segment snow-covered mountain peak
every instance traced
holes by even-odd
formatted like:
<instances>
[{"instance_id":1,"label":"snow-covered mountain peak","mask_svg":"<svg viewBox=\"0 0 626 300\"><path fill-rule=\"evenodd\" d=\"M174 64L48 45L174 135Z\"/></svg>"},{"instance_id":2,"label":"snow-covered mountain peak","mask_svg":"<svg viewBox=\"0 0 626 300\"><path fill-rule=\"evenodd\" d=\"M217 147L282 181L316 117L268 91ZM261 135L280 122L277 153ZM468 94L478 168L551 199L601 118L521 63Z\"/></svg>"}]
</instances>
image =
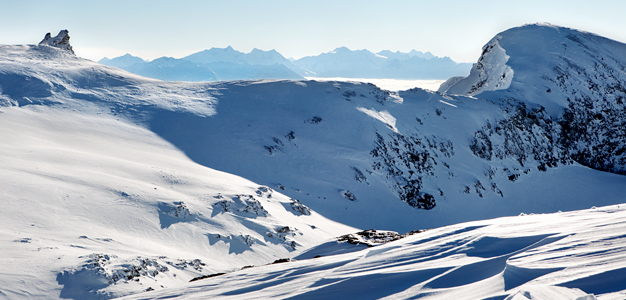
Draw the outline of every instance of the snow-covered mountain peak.
<instances>
[{"instance_id":1,"label":"snow-covered mountain peak","mask_svg":"<svg viewBox=\"0 0 626 300\"><path fill-rule=\"evenodd\" d=\"M621 76L626 55L626 45L588 32L542 23L536 23L513 28L500 33L485 45L483 53L468 77L443 84L439 91L451 94L467 94L475 96L484 92L499 91L491 96L483 94L481 97L526 99L531 103L545 107L548 113L554 116L560 115L569 104L567 99L574 95L593 97L601 96L598 91L620 89Z\"/></svg>"},{"instance_id":2,"label":"snow-covered mountain peak","mask_svg":"<svg viewBox=\"0 0 626 300\"><path fill-rule=\"evenodd\" d=\"M74 54L74 52L69 42L70 38L69 33L69 31L65 29L66 30L61 30L57 36L53 37L52 38L51 33L47 33L44 38L39 44L40 45L47 45L55 47L66 50L73 54Z\"/></svg>"},{"instance_id":3,"label":"snow-covered mountain peak","mask_svg":"<svg viewBox=\"0 0 626 300\"><path fill-rule=\"evenodd\" d=\"M624 174L626 163L622 142L623 114L626 96L626 45L622 43L587 32L548 24L529 24L507 30L499 34L486 45L483 54L467 78L452 78L438 90L448 94L465 94L505 104L516 102L545 111L546 115L559 123L562 137L559 141L577 162L598 169Z\"/></svg>"},{"instance_id":4,"label":"snow-covered mountain peak","mask_svg":"<svg viewBox=\"0 0 626 300\"><path fill-rule=\"evenodd\" d=\"M216 48L216 47L198 52L182 58L184 60L200 63L210 63L220 61L230 62L237 63L241 63L242 58L245 54L232 48L233 47L229 46L225 48Z\"/></svg>"},{"instance_id":5,"label":"snow-covered mountain peak","mask_svg":"<svg viewBox=\"0 0 626 300\"><path fill-rule=\"evenodd\" d=\"M332 53L343 53L349 52L353 51L348 48L344 46L341 47L338 47L331 51L329 52Z\"/></svg>"},{"instance_id":6,"label":"snow-covered mountain peak","mask_svg":"<svg viewBox=\"0 0 626 300\"><path fill-rule=\"evenodd\" d=\"M145 60L139 57L126 53L125 55L118 57L117 57L110 59L106 57L97 62L99 62L99 63L123 69L128 68L134 65L139 64L147 63Z\"/></svg>"}]
</instances>

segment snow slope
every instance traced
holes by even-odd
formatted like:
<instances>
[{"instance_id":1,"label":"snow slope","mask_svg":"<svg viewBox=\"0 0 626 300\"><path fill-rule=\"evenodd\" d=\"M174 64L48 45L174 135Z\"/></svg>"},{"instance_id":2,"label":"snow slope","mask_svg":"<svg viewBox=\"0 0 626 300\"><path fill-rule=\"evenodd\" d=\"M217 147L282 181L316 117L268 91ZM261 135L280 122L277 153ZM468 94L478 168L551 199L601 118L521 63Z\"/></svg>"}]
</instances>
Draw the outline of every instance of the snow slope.
<instances>
[{"instance_id":1,"label":"snow slope","mask_svg":"<svg viewBox=\"0 0 626 300\"><path fill-rule=\"evenodd\" d=\"M215 83L166 82L145 78L76 57L67 51L47 46L0 46L0 133L4 142L0 147L3 200L9 205L2 213L1 264L0 295L10 298L109 298L144 290L178 286L196 276L214 274L293 255L357 227L407 231L524 213L547 213L623 203L626 192L626 179L623 175L626 138L623 129L625 75L623 71L625 45L583 32L546 25L530 25L506 31L493 40L500 46L485 52L481 76L448 82L447 87L485 79L489 89L459 95L414 89L393 93L365 83L302 81L239 81ZM547 41L535 48L544 50L559 46L570 50L555 56L553 52L517 52L509 47L529 40ZM543 76L533 72L537 60L547 73Z\"/></svg>"},{"instance_id":2,"label":"snow slope","mask_svg":"<svg viewBox=\"0 0 626 300\"><path fill-rule=\"evenodd\" d=\"M160 289L185 284L194 277L237 269L247 265L263 264L292 255L337 235L355 229L328 220L291 198L240 177L210 169L193 162L178 149L141 125L150 110L177 110L204 116L214 114L214 101L207 86L185 83L167 83L140 77L78 58L64 51L47 46L0 46L0 88L4 106L0 108L0 183L3 207L0 220L0 298L15 299L106 299L152 289Z\"/></svg>"},{"instance_id":3,"label":"snow slope","mask_svg":"<svg viewBox=\"0 0 626 300\"><path fill-rule=\"evenodd\" d=\"M281 190L334 220L357 227L406 231L525 212L543 213L621 203L626 190L626 178L622 176L626 143L624 124L626 74L620 69L626 62L618 56L609 54L625 51L626 45L583 32L549 25L527 25L501 33L489 43L481 61L482 78L491 82L480 87L492 87L470 96L435 93L417 89L392 94L367 84L336 82L237 82L221 84L216 116L203 118L164 112L150 128L174 144L199 163L242 176ZM547 50L564 44L572 51L557 55ZM512 47L517 51L508 51L509 45L526 45L529 40L536 41L533 48ZM546 75L534 73L536 69L546 69ZM590 66L586 68L575 67L573 62ZM456 85L473 80L471 76ZM178 134L197 130L188 136ZM541 67L532 67L539 60ZM595 51L581 51L586 47Z\"/></svg>"},{"instance_id":4,"label":"snow slope","mask_svg":"<svg viewBox=\"0 0 626 300\"><path fill-rule=\"evenodd\" d=\"M182 149L194 162L239 175L281 190L330 218L355 227L385 229L405 232L413 229L447 225L459 222L529 212L554 212L623 202L626 185L626 178L582 166L565 153L558 141L558 125L542 110L517 102L495 104L491 101L459 96L451 97L416 89L398 93L388 93L372 85L340 82L239 82L216 85L220 90L216 114L208 118L165 112L157 116L149 128ZM179 132L192 132L187 136Z\"/></svg>"},{"instance_id":5,"label":"snow slope","mask_svg":"<svg viewBox=\"0 0 626 300\"><path fill-rule=\"evenodd\" d=\"M182 151L194 161L202 165L241 176L280 191L332 219L354 227L407 231L524 212L542 213L620 203L626 191L626 177L599 171L605 169L586 162L593 160L618 161L623 158L626 136L620 132L618 117L624 108L614 97L615 107L607 107L600 112L604 121L586 122L591 125L611 128L605 138L613 134L609 149L596 148L587 156L578 155L569 148L596 142L585 135L574 135L565 113L558 114L534 103L538 98L524 98L543 83L541 77L524 85L530 93L515 84L523 72L513 65L514 78L509 89L482 93L475 97L443 95L418 89L395 93L382 90L371 84L305 81L247 81L216 83L169 83L145 79L75 58L67 60L49 48L34 50L26 46L5 48L7 60L0 82L5 82L0 100L8 104L67 103L93 103L104 105L146 127ZM549 26L532 25L502 33L496 40L502 45L521 39L507 32L528 32L520 36L547 35L551 44L553 31L576 33L579 40L596 38L586 33ZM545 102L567 101L567 91L560 91L555 87ZM607 45L605 52L617 52L625 46L616 42L602 42L594 47ZM588 61L590 53L574 51L567 60ZM612 71L604 75L623 81L624 74ZM508 51L508 61L523 63ZM564 43L573 40L564 35ZM16 58L27 55L27 61ZM597 55L591 59L602 61Z\"/></svg>"},{"instance_id":6,"label":"snow slope","mask_svg":"<svg viewBox=\"0 0 626 300\"><path fill-rule=\"evenodd\" d=\"M626 238L626 207L619 205L572 212L511 217L465 223L435 229L416 234L397 241L340 255L324 255L320 257L247 269L191 283L187 287L133 295L122 299L381 299L505 299L509 300L546 299L598 299L602 300L626 298Z\"/></svg>"}]
</instances>

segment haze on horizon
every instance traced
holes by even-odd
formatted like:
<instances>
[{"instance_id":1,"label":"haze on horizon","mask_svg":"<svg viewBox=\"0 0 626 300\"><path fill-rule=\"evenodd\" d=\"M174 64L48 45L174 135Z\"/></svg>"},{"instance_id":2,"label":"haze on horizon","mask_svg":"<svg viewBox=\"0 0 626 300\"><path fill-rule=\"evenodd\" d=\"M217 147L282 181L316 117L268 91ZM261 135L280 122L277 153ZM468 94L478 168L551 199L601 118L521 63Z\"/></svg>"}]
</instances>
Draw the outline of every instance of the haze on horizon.
<instances>
[{"instance_id":1,"label":"haze on horizon","mask_svg":"<svg viewBox=\"0 0 626 300\"><path fill-rule=\"evenodd\" d=\"M182 2L164 1L129 1L111 0L104 4L72 0L49 1L33 0L4 2L0 15L0 28L4 28L1 44L37 44L48 31L55 35L60 29L69 29L76 55L96 61L106 56L110 58L128 53L148 60L163 56L182 57L205 49L231 47L247 53L254 48L265 50L275 49L286 57L298 58L327 52L343 45L353 50L366 49L375 52L386 50L407 52L413 49L424 52L429 51L438 56L448 56L458 62L475 62L480 54L482 46L498 32L528 23L545 22L592 32L620 41L626 41L626 20L621 15L626 9L626 2L617 0L598 1L594 4L580 0L541 1L537 0L508 2L506 6L496 0L466 1L419 1L397 0L387 1L325 0L298 2L283 0L261 1L242 0L230 1L213 1L191 0Z\"/></svg>"}]
</instances>

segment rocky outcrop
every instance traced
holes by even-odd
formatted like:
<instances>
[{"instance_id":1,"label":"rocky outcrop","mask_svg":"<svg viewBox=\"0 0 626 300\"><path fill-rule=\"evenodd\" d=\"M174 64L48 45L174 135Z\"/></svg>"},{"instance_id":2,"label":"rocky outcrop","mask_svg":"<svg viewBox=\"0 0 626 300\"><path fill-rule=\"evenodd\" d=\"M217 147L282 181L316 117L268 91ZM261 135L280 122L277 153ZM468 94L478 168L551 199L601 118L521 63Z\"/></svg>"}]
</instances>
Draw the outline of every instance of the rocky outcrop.
<instances>
[{"instance_id":1,"label":"rocky outcrop","mask_svg":"<svg viewBox=\"0 0 626 300\"><path fill-rule=\"evenodd\" d=\"M359 232L350 234L343 235L337 238L337 241L341 242L345 242L356 245L365 245L369 247L373 247L391 242L416 234L421 233L427 230L416 230L408 232L404 234L399 234L398 232L381 230L370 229Z\"/></svg>"},{"instance_id":2,"label":"rocky outcrop","mask_svg":"<svg viewBox=\"0 0 626 300\"><path fill-rule=\"evenodd\" d=\"M57 36L53 37L52 38L51 33L47 33L44 38L39 44L40 45L46 45L59 48L68 51L73 54L75 54L69 42L70 38L68 30L61 30Z\"/></svg>"}]
</instances>

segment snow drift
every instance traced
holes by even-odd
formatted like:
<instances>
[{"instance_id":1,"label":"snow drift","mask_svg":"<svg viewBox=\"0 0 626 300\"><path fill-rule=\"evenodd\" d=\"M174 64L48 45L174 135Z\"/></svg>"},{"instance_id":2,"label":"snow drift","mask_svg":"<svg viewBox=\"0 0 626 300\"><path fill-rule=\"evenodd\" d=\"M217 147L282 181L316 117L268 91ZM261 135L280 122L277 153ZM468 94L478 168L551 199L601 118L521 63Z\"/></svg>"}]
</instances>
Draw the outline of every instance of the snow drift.
<instances>
[{"instance_id":1,"label":"snow drift","mask_svg":"<svg viewBox=\"0 0 626 300\"><path fill-rule=\"evenodd\" d=\"M189 287L135 295L122 299L223 299L227 298L248 299L270 298L293 299L504 299L512 300L523 299L624 299L626 295L626 238L623 233L625 229L626 209L621 205L572 212L540 215L525 215L459 224L418 233L397 241L344 254L333 255L333 246L327 246L328 254L324 254L322 249L317 249L317 258L247 269L191 283Z\"/></svg>"}]
</instances>

